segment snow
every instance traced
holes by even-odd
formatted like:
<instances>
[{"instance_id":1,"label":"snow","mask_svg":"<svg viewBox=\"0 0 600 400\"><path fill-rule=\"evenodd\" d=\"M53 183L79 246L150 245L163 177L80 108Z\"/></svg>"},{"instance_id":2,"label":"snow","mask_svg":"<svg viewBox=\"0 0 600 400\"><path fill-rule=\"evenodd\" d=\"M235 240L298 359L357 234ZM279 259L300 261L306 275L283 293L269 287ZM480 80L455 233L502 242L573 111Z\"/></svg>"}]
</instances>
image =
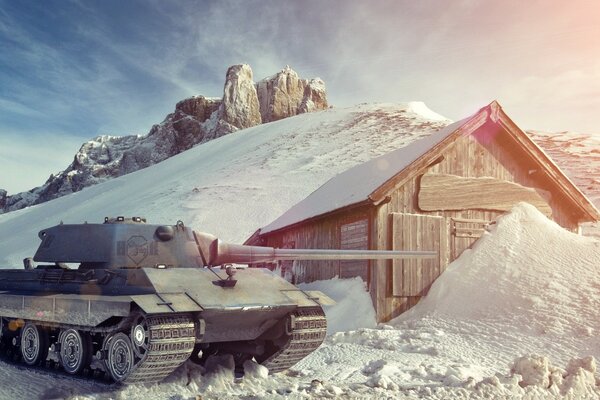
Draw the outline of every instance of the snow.
<instances>
[{"instance_id":1,"label":"snow","mask_svg":"<svg viewBox=\"0 0 600 400\"><path fill-rule=\"evenodd\" d=\"M374 325L374 311L360 279L314 282L302 288L322 291L338 302L326 310L330 333L321 347L286 373L267 375L264 368L251 361L245 364L246 377L235 378L230 357L217 358L203 368L187 362L161 384L118 387L40 370L31 370L0 360L0 399L237 399L376 398L409 399L499 399L600 398L596 360L600 355L600 317L600 241L565 231L527 204L521 204L497 222L471 250L467 250L434 284L429 293L414 309L387 324ZM425 136L441 126L410 111L406 105L369 105L302 115L241 131L198 146L154 166L53 201L0 216L0 266L18 268L23 257L33 254L38 243L37 231L60 222L101 221L105 215L146 216L152 222L173 222L180 218L197 229L211 232L228 241L241 241L339 172L385 153L406 142L408 136Z\"/></svg>"},{"instance_id":2,"label":"snow","mask_svg":"<svg viewBox=\"0 0 600 400\"><path fill-rule=\"evenodd\" d=\"M571 132L552 132L528 131L529 135L545 150L556 163L595 205L600 210L600 136L596 135ZM600 223L583 225L583 234L600 237Z\"/></svg>"},{"instance_id":3,"label":"snow","mask_svg":"<svg viewBox=\"0 0 600 400\"><path fill-rule=\"evenodd\" d=\"M441 121L450 121L449 119L429 109L425 103L420 101L414 101L408 103L408 110L416 114L418 114L425 118L432 120Z\"/></svg>"},{"instance_id":4,"label":"snow","mask_svg":"<svg viewBox=\"0 0 600 400\"><path fill-rule=\"evenodd\" d=\"M433 285L427 297L410 311L386 325L373 326L363 284L359 279L316 282L301 288L308 290L322 290L343 306L326 310L332 331L322 346L287 373L268 376L264 368L250 361L246 365L247 377L235 378L230 357L221 357L202 367L187 363L161 384L118 388L33 370L23 379L23 371L5 363L0 363L0 387L4 398L45 396L54 393L63 398L128 399L215 398L389 398L476 399L499 398L600 398L595 359L600 356L600 345L596 337L600 324L597 312L600 304L600 242L593 238L579 236L564 230L528 204L521 204L504 217L471 249L462 254ZM356 325L349 332L340 322L351 318ZM21 382L18 392L9 382Z\"/></svg>"},{"instance_id":5,"label":"snow","mask_svg":"<svg viewBox=\"0 0 600 400\"><path fill-rule=\"evenodd\" d=\"M336 174L401 146L408 138L427 136L445 125L427 120L406 110L407 105L368 105L303 114L230 134L195 147L155 165L43 204L0 215L0 267L20 266L22 259L33 254L38 244L37 232L61 221L66 223L99 222L106 216L143 216L153 223L173 223L180 220L200 231L210 232L226 241L242 242L258 228L269 223Z\"/></svg>"},{"instance_id":6,"label":"snow","mask_svg":"<svg viewBox=\"0 0 600 400\"><path fill-rule=\"evenodd\" d=\"M308 283L302 283L297 286L303 290L315 290L320 291L326 294L337 303L332 306L324 306L324 310L327 318L327 330L328 334L353 330L361 328L373 328L377 325L376 316L369 293L366 291L365 284L360 277L349 279L335 279L324 281L319 281ZM355 317L360 315L360 319Z\"/></svg>"}]
</instances>

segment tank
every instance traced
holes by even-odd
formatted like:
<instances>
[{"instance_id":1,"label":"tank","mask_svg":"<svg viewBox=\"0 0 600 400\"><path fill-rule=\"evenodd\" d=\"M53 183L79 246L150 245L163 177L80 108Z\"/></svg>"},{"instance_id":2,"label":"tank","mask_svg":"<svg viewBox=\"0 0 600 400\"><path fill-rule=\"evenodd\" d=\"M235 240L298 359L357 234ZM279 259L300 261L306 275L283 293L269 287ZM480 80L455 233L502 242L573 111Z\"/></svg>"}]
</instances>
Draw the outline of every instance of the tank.
<instances>
[{"instance_id":1,"label":"tank","mask_svg":"<svg viewBox=\"0 0 600 400\"><path fill-rule=\"evenodd\" d=\"M226 243L212 235L195 231L180 221L173 225L153 225L138 217L128 218L106 218L102 224L62 224L39 231L40 244L33 258L24 259L24 269L0 269L0 339L3 350L29 366L61 367L67 374L106 377L114 382L128 384L160 381L188 359L202 364L210 355L231 354L238 366L253 358L273 373L286 370L315 350L325 338L327 325L322 306L333 302L321 292L301 290L266 268L237 268L234 264L266 263L282 260L426 258L437 256L437 252L279 249Z\"/></svg>"}]
</instances>

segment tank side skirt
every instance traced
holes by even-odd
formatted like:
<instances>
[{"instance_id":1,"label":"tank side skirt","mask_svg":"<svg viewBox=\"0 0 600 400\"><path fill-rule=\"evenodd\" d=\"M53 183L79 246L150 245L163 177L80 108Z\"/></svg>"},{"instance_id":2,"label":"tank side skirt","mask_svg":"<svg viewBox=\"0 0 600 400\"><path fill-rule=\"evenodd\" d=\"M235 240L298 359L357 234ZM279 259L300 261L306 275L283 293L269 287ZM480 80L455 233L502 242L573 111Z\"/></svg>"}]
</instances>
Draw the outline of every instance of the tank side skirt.
<instances>
[{"instance_id":1,"label":"tank side skirt","mask_svg":"<svg viewBox=\"0 0 600 400\"><path fill-rule=\"evenodd\" d=\"M85 296L78 296L69 294L65 295L40 296L0 293L0 315L7 318L39 321L47 326L53 323L64 325L84 326L88 329L100 324L111 317L128 317L131 307L131 296L106 296L85 298Z\"/></svg>"}]
</instances>

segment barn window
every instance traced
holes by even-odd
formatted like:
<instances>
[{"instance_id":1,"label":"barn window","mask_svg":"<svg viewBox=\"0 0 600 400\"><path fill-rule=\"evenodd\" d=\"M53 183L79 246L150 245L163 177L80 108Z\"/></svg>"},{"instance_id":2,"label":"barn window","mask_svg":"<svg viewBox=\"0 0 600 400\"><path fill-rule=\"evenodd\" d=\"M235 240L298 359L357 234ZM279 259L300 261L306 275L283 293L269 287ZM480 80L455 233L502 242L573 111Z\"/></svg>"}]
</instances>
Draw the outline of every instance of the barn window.
<instances>
[{"instance_id":1,"label":"barn window","mask_svg":"<svg viewBox=\"0 0 600 400\"><path fill-rule=\"evenodd\" d=\"M344 223L340 224L340 230L339 234L340 240L340 249L347 250L365 250L369 249L368 220L367 216L362 218ZM369 283L369 260L344 260L339 263L340 269L339 276L342 278L361 277L365 283Z\"/></svg>"}]
</instances>

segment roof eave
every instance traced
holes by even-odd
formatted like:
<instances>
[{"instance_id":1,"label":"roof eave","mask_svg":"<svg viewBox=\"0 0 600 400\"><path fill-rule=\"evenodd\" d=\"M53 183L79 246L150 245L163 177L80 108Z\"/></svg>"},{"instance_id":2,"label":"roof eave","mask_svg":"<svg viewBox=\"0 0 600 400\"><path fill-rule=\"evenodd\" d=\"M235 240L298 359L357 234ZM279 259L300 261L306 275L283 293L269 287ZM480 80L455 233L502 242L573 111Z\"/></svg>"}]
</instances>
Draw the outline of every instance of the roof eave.
<instances>
[{"instance_id":1,"label":"roof eave","mask_svg":"<svg viewBox=\"0 0 600 400\"><path fill-rule=\"evenodd\" d=\"M497 102L493 102L490 106L498 109L492 113L492 120L500 125L516 140L525 148L529 150L532 155L541 164L545 166L553 182L555 182L559 188L580 210L582 219L577 222L592 222L600 220L600 212L581 190L569 178L545 152L540 146L515 124L503 110Z\"/></svg>"},{"instance_id":2,"label":"roof eave","mask_svg":"<svg viewBox=\"0 0 600 400\"><path fill-rule=\"evenodd\" d=\"M421 170L437 163L444 151L451 145L461 136L466 136L472 133L487 121L489 113L489 106L481 109L463 124L434 146L428 151L408 166L399 172L369 195L370 200L377 204L383 201L395 187L401 185L414 176Z\"/></svg>"},{"instance_id":3,"label":"roof eave","mask_svg":"<svg viewBox=\"0 0 600 400\"><path fill-rule=\"evenodd\" d=\"M259 237L262 237L278 233L284 230L293 229L305 224L312 222L316 220L336 214L356 209L361 207L368 206L373 206L379 204L374 202L369 198L367 199L338 208L318 215L313 216L286 226L269 231L265 232L261 232L260 228L257 232Z\"/></svg>"}]
</instances>

